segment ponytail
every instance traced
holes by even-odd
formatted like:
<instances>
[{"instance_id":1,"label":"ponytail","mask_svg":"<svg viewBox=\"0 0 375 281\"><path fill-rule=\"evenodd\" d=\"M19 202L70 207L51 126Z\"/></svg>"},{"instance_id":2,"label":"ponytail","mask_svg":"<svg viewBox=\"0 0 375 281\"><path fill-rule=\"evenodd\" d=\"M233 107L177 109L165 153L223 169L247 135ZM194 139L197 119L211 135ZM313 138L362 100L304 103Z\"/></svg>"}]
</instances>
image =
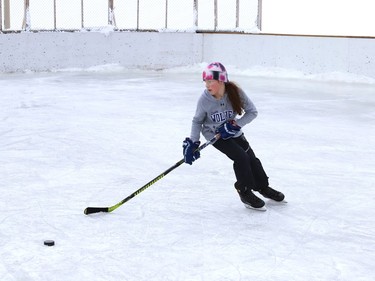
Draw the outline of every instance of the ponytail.
<instances>
[{"instance_id":1,"label":"ponytail","mask_svg":"<svg viewBox=\"0 0 375 281\"><path fill-rule=\"evenodd\" d=\"M225 89L228 95L228 97L234 110L238 115L242 115L243 109L243 107L242 100L241 100L239 92L240 92L239 88L235 83L231 82L227 82L226 84L225 82Z\"/></svg>"}]
</instances>

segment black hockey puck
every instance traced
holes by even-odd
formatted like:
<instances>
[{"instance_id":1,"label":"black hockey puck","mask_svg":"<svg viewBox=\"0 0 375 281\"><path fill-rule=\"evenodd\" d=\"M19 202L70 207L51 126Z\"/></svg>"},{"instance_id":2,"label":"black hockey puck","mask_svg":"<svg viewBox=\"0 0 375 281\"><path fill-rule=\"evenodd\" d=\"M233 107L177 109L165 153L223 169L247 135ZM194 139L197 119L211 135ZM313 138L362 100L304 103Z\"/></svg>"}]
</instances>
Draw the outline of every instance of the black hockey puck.
<instances>
[{"instance_id":1,"label":"black hockey puck","mask_svg":"<svg viewBox=\"0 0 375 281\"><path fill-rule=\"evenodd\" d=\"M55 244L56 243L52 240L45 240L44 243L44 245L49 246L54 246Z\"/></svg>"}]
</instances>

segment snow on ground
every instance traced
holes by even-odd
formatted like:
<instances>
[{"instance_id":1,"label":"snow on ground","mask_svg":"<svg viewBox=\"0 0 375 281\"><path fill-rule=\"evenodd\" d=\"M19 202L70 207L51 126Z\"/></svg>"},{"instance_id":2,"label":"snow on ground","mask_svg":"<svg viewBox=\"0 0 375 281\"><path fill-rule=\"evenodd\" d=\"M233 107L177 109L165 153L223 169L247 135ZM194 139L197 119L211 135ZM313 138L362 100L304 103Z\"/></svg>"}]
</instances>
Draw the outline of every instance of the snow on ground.
<instances>
[{"instance_id":1,"label":"snow on ground","mask_svg":"<svg viewBox=\"0 0 375 281\"><path fill-rule=\"evenodd\" d=\"M199 72L162 72L100 71L70 71L46 73L0 74L0 174L1 178L0 223L0 280L96 280L304 280L374 280L373 261L375 257L375 211L373 207L375 196L375 97L374 84L247 76L236 71L230 78L238 82L250 96L259 110L259 117L243 129L269 176L272 186L284 192L289 203L282 205L267 201L268 212L261 213L244 208L233 187L234 178L230 162L211 146L202 151L202 157L191 166L183 165L113 212L85 216L82 211L88 206L112 206L182 159L182 141L189 133L196 102L203 89ZM45 239L53 239L57 243L53 248L42 245Z\"/></svg>"}]
</instances>

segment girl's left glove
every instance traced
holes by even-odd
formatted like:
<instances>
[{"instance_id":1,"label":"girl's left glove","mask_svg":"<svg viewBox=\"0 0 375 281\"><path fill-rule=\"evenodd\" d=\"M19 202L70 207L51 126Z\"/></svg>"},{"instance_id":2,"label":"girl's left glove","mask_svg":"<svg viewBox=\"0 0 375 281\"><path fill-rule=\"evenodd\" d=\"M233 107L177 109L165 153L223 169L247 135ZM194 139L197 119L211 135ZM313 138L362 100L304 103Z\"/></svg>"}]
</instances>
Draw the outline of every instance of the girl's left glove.
<instances>
[{"instance_id":1,"label":"girl's left glove","mask_svg":"<svg viewBox=\"0 0 375 281\"><path fill-rule=\"evenodd\" d=\"M200 152L196 150L199 148L200 142L200 141L193 142L190 138L187 137L183 142L183 151L184 159L185 163L192 165L193 162L199 158L200 158Z\"/></svg>"},{"instance_id":2,"label":"girl's left glove","mask_svg":"<svg viewBox=\"0 0 375 281\"><path fill-rule=\"evenodd\" d=\"M217 128L216 133L220 134L221 138L224 140L231 138L236 135L239 130L240 132L241 127L239 125L238 126L234 120L230 120L221 125L221 126Z\"/></svg>"}]
</instances>

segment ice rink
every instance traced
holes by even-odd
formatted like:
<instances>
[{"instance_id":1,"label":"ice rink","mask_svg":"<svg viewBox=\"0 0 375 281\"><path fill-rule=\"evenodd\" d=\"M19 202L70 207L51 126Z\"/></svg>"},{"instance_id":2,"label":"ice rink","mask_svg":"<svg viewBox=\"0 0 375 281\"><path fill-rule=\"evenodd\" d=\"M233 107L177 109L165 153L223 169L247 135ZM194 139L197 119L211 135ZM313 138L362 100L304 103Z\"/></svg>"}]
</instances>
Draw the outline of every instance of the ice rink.
<instances>
[{"instance_id":1,"label":"ice rink","mask_svg":"<svg viewBox=\"0 0 375 281\"><path fill-rule=\"evenodd\" d=\"M237 82L251 98L259 112L258 117L243 129L253 149L262 162L273 186L285 194L288 204L277 204L266 200L267 212L258 212L244 208L233 186L234 178L231 162L211 145L202 151L201 158L191 166L184 164L112 213L103 213L86 216L82 211L88 206L112 206L182 159L182 141L188 135L197 100L204 88L200 67L170 71L153 72L103 69L34 73L0 74L0 191L0 247L1 251L0 280L9 281L155 280L212 281L234 280L281 281L289 280L368 281L375 279L375 83L350 83L344 80L280 78L265 75L257 77L229 71L229 78ZM49 247L42 244L45 239L53 239L57 245Z\"/></svg>"}]
</instances>

